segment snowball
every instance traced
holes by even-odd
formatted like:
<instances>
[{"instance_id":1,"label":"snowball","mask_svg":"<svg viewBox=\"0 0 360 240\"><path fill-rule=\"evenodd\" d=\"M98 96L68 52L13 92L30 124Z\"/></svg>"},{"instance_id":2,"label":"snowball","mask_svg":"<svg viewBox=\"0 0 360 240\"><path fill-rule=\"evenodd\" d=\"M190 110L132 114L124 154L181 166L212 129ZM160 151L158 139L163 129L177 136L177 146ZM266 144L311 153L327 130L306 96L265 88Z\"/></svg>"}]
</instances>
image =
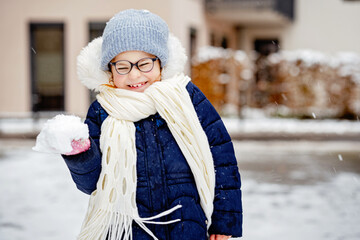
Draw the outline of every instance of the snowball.
<instances>
[{"instance_id":1,"label":"snowball","mask_svg":"<svg viewBox=\"0 0 360 240\"><path fill-rule=\"evenodd\" d=\"M83 123L79 117L75 116L67 116L62 114L56 116L45 123L43 128L38 136L37 135L36 144L33 148L33 150L41 152L50 153L59 153L64 154L72 151L71 142L74 140L86 139L89 138L89 131L87 125Z\"/></svg>"}]
</instances>

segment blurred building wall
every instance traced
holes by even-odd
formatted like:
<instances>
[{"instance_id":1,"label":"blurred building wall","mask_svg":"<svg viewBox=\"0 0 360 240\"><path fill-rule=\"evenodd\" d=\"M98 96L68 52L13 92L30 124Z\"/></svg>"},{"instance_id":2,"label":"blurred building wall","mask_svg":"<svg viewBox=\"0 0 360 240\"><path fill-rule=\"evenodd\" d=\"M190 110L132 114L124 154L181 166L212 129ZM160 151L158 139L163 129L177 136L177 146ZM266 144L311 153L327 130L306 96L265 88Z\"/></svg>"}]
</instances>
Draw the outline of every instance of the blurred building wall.
<instances>
[{"instance_id":1,"label":"blurred building wall","mask_svg":"<svg viewBox=\"0 0 360 240\"><path fill-rule=\"evenodd\" d=\"M209 34L215 33L215 46L221 46L221 38L227 38L229 47L243 50L250 54L254 48L254 42L257 40L278 40L277 47L283 50L306 49L311 49L331 53L342 51L352 51L360 54L360 30L359 26L360 18L360 1L356 0L294 0L294 18L290 19L266 5L271 5L270 3L289 1L292 0L263 0L253 1L247 0L227 1L221 0L217 1L213 0L207 0L207 2L217 2L217 4L223 2L224 7L207 12L206 16L209 23ZM239 7L228 5L237 1Z\"/></svg>"},{"instance_id":2,"label":"blurred building wall","mask_svg":"<svg viewBox=\"0 0 360 240\"><path fill-rule=\"evenodd\" d=\"M181 41L191 58L197 48L206 45L212 45L243 50L250 54L255 48L255 44L264 40L274 42L276 49L289 50L306 48L328 52L349 51L360 53L360 32L358 26L360 19L360 1L328 0L294 0L294 18L290 19L286 16L267 9L267 5L281 0L235 1L214 1L225 4L231 2L242 2L246 4L224 8L219 14L206 8L206 4L212 1L206 0L137 0L129 1L107 0L61 0L57 1L39 0L16 0L12 1L2 0L0 4L0 51L2 57L0 61L0 80L2 84L0 91L0 117L25 116L31 116L33 112L33 103L31 75L31 55L37 51L30 45L30 23L41 24L62 23L64 27L63 33L64 39L64 107L63 111L84 116L90 103L89 91L78 81L76 74L76 56L89 40L89 26L91 22L104 23L118 11L130 8L147 9L161 16L168 24L171 30ZM240 7L247 5L253 5L248 8ZM190 73L188 65L187 72Z\"/></svg>"},{"instance_id":3,"label":"blurred building wall","mask_svg":"<svg viewBox=\"0 0 360 240\"><path fill-rule=\"evenodd\" d=\"M290 50L302 48L303 49L313 49L329 53L333 53L341 51L351 51L360 54L360 29L359 25L360 21L360 1L329 0L298 0L296 3L296 15L294 23L290 26L288 26L282 35L284 42L283 48Z\"/></svg>"}]
</instances>

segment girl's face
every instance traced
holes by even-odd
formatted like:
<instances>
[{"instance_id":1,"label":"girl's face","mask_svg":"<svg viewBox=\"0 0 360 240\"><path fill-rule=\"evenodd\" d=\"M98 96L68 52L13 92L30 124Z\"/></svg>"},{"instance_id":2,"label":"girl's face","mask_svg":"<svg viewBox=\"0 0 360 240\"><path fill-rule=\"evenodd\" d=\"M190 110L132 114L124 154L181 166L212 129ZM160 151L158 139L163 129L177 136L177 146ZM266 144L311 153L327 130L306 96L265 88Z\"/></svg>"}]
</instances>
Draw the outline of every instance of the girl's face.
<instances>
[{"instance_id":1,"label":"girl's face","mask_svg":"<svg viewBox=\"0 0 360 240\"><path fill-rule=\"evenodd\" d=\"M111 62L118 62L116 66L111 65L111 71L115 87L119 88L138 92L142 92L155 82L160 80L161 75L160 66L159 60L152 61L156 56L140 51L128 51L118 54ZM122 75L117 72L126 73L132 65L125 61L127 61L134 64L138 63L138 67L133 65L130 72L126 74ZM154 64L152 69L148 72L148 66ZM138 70L140 69L145 70L146 72ZM122 61L124 62L119 62L118 61Z\"/></svg>"}]
</instances>

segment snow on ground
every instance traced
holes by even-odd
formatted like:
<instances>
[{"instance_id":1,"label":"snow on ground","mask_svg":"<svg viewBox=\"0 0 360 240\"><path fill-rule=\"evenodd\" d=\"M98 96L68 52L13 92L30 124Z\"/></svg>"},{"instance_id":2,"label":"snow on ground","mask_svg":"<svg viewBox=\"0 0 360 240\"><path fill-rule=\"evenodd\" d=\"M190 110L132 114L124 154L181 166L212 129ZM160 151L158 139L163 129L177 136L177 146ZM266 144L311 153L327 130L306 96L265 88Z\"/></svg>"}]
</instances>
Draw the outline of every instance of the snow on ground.
<instances>
[{"instance_id":1,"label":"snow on ground","mask_svg":"<svg viewBox=\"0 0 360 240\"><path fill-rule=\"evenodd\" d=\"M244 179L243 189L244 213L244 239L254 240L269 239L294 240L301 240L305 239L314 240L325 240L345 239L350 240L360 239L360 231L358 227L360 220L360 213L358 203L360 199L359 193L360 189L359 175L342 173L329 182L312 186L303 186L291 187L287 185L264 183L260 184L252 179Z\"/></svg>"},{"instance_id":2,"label":"snow on ground","mask_svg":"<svg viewBox=\"0 0 360 240\"><path fill-rule=\"evenodd\" d=\"M277 118L259 119L246 119L224 118L224 122L229 132L234 133L290 133L294 134L299 133L331 134L353 134L360 133L360 122L356 121L338 120L312 120L284 119Z\"/></svg>"},{"instance_id":3,"label":"snow on ground","mask_svg":"<svg viewBox=\"0 0 360 240\"><path fill-rule=\"evenodd\" d=\"M256 115L252 115L243 119L233 118L223 118L225 124L228 130L233 134L244 133L310 133L339 134L355 134L360 133L360 121L336 120L324 120L310 119L306 120L275 118L267 118L260 114ZM40 131L47 119L41 119L38 121L26 118L28 119L0 119L0 133L7 134L26 134Z\"/></svg>"},{"instance_id":4,"label":"snow on ground","mask_svg":"<svg viewBox=\"0 0 360 240\"><path fill-rule=\"evenodd\" d=\"M5 240L30 240L34 239L45 240L54 240L75 239L82 222L83 217L85 213L87 200L87 196L78 191L73 183L70 175L65 164L60 155L43 154L32 151L31 148L35 142L33 141L15 141L8 145L7 142L0 141L0 192L2 193L0 199L0 239Z\"/></svg>"},{"instance_id":5,"label":"snow on ground","mask_svg":"<svg viewBox=\"0 0 360 240\"><path fill-rule=\"evenodd\" d=\"M241 141L234 144L238 158L242 179L244 218L244 240L261 240L265 239L296 240L304 239L315 240L351 240L360 239L360 230L358 226L360 221L360 173L359 169L360 152L357 142L295 142L251 142ZM8 140L0 139L0 201L0 240L55 240L74 239L79 230L86 210L88 197L76 189L64 162L59 155L38 153L31 150L35 140Z\"/></svg>"},{"instance_id":6,"label":"snow on ground","mask_svg":"<svg viewBox=\"0 0 360 240\"><path fill-rule=\"evenodd\" d=\"M251 133L267 133L302 134L306 133L319 134L360 134L360 124L359 120L357 121L330 119L309 119L303 120L291 118L274 118L268 117L266 111L259 109L245 108L242 112L243 118L223 118L225 124L227 128L232 134ZM316 117L315 113L312 114Z\"/></svg>"},{"instance_id":7,"label":"snow on ground","mask_svg":"<svg viewBox=\"0 0 360 240\"><path fill-rule=\"evenodd\" d=\"M278 142L274 141L243 141L234 143L242 179L244 218L244 239L254 240L267 239L294 240L307 239L311 240L360 239L360 230L357 226L360 222L360 207L358 203L360 199L360 155L359 142L319 142L297 141Z\"/></svg>"}]
</instances>

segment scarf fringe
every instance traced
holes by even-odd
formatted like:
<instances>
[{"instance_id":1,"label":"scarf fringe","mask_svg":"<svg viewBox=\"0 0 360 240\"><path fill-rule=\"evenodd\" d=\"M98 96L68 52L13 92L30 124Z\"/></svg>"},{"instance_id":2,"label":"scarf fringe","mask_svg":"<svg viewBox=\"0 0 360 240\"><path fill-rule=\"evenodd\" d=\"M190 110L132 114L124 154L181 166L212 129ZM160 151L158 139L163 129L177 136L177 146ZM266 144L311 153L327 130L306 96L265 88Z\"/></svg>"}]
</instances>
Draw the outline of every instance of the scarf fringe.
<instances>
[{"instance_id":1,"label":"scarf fringe","mask_svg":"<svg viewBox=\"0 0 360 240\"><path fill-rule=\"evenodd\" d=\"M151 221L165 216L170 214L178 209L182 207L182 205L178 205L172 208L154 216L145 218L134 218L130 216L117 212L113 212L106 210L98 210L85 222L81 232L78 237L78 240L106 240L133 239L132 232L132 222L134 221L146 232L154 239L159 240L144 223L164 225L173 223L181 221L181 219L176 219L168 221L162 222Z\"/></svg>"}]
</instances>

